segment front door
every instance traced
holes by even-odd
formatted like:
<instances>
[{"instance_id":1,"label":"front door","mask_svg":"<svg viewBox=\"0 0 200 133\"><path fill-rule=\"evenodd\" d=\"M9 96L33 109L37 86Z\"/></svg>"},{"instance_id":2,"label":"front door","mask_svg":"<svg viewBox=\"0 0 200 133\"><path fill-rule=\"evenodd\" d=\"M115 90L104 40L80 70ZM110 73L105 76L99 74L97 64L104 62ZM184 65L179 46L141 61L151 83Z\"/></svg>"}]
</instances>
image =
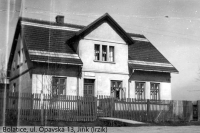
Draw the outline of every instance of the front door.
<instances>
[{"instance_id":1,"label":"front door","mask_svg":"<svg viewBox=\"0 0 200 133\"><path fill-rule=\"evenodd\" d=\"M84 96L94 96L94 81L96 80L92 79L84 79Z\"/></svg>"}]
</instances>

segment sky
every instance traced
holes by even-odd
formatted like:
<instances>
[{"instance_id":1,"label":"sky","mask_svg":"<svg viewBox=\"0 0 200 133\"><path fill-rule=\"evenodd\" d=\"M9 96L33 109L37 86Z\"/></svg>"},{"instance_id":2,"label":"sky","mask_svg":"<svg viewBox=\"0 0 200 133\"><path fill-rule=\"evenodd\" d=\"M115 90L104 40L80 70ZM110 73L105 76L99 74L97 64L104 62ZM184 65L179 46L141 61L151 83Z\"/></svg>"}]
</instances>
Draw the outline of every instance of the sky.
<instances>
[{"instance_id":1,"label":"sky","mask_svg":"<svg viewBox=\"0 0 200 133\"><path fill-rule=\"evenodd\" d=\"M179 74L171 73L172 83L172 98L175 100L195 100L200 99L200 80L197 79L200 78L200 7L200 0L128 0L124 1L120 0L21 0L0 0L0 55L4 55L5 59L8 59L17 20L19 16L42 20L55 21L55 15L65 15L65 23L70 23L84 25L88 25L106 12L110 14L125 31L133 33L144 34L148 39L179 71Z\"/></svg>"}]
</instances>

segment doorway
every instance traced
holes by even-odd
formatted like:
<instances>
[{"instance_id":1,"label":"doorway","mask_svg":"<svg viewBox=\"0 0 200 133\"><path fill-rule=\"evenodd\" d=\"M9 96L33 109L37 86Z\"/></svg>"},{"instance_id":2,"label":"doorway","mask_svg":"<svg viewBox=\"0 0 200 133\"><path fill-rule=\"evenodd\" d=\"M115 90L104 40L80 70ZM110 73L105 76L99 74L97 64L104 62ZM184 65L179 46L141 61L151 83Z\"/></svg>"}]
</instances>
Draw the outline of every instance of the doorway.
<instances>
[{"instance_id":1,"label":"doorway","mask_svg":"<svg viewBox=\"0 0 200 133\"><path fill-rule=\"evenodd\" d=\"M111 81L111 93L113 94L111 94L114 98L119 99L123 98L122 97L122 93L121 95L122 91L121 88L122 90L122 81Z\"/></svg>"}]
</instances>

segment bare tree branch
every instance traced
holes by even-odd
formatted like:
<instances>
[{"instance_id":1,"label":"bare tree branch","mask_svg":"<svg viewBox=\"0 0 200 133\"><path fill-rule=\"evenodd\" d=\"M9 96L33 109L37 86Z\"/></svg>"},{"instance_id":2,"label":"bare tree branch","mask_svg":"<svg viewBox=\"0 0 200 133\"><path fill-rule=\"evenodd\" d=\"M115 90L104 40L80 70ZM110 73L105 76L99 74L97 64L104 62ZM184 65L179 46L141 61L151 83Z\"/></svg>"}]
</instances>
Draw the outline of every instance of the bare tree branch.
<instances>
[{"instance_id":1,"label":"bare tree branch","mask_svg":"<svg viewBox=\"0 0 200 133\"><path fill-rule=\"evenodd\" d=\"M1 54L0 63L0 83L5 83L6 81L6 73L5 62L6 64L5 60L5 56Z\"/></svg>"}]
</instances>

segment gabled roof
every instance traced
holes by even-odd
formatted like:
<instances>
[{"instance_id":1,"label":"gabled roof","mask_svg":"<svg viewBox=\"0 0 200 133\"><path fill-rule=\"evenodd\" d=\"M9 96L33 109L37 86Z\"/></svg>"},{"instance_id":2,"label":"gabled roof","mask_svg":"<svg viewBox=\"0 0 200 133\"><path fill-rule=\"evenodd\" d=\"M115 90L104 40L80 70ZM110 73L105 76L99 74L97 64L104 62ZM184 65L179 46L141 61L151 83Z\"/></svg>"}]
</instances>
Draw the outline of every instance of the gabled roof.
<instances>
[{"instance_id":1,"label":"gabled roof","mask_svg":"<svg viewBox=\"0 0 200 133\"><path fill-rule=\"evenodd\" d=\"M178 70L158 51L148 39L143 35L128 34L135 40L135 43L131 45L130 44L128 48L129 58L129 67L133 69L140 70L153 71L172 72L176 72L177 74Z\"/></svg>"},{"instance_id":2,"label":"gabled roof","mask_svg":"<svg viewBox=\"0 0 200 133\"><path fill-rule=\"evenodd\" d=\"M108 13L106 13L100 17L87 26L85 27L74 35L74 36L67 41L70 41L68 42L73 41L71 42L76 41L84 37L99 26L103 23L106 22L117 32L115 33L118 33L121 38L124 39L124 40L128 45L134 43L134 42L131 38L123 29Z\"/></svg>"},{"instance_id":3,"label":"gabled roof","mask_svg":"<svg viewBox=\"0 0 200 133\"><path fill-rule=\"evenodd\" d=\"M132 33L126 33L109 14L106 13L102 16L87 26L78 25L70 24L60 24L52 22L46 21L36 20L24 18L20 18L16 30L15 35L12 46L8 66L8 68L11 68L11 64L13 59L14 53L16 47L17 41L16 41L19 34L21 32L27 49L30 60L35 62L39 62L56 63L65 64L82 65L82 62L78 55L68 46L72 43L69 43L80 39L88 34L103 23L106 22L123 38L128 45L129 63L129 67L132 69L150 71L174 72L178 72L178 70L159 52L147 38L143 35Z\"/></svg>"},{"instance_id":4,"label":"gabled roof","mask_svg":"<svg viewBox=\"0 0 200 133\"><path fill-rule=\"evenodd\" d=\"M77 65L81 65L83 64L81 60L77 54L65 43L66 40L75 34L75 33L83 28L83 26L68 24L59 25L59 24L46 21L35 20L26 18L19 18L17 29L15 33L15 38L12 45L8 68L11 68L11 65L16 47L17 42L16 40L20 32L21 34L25 43L29 56L30 60L34 62L44 62L48 63L65 64Z\"/></svg>"}]
</instances>

